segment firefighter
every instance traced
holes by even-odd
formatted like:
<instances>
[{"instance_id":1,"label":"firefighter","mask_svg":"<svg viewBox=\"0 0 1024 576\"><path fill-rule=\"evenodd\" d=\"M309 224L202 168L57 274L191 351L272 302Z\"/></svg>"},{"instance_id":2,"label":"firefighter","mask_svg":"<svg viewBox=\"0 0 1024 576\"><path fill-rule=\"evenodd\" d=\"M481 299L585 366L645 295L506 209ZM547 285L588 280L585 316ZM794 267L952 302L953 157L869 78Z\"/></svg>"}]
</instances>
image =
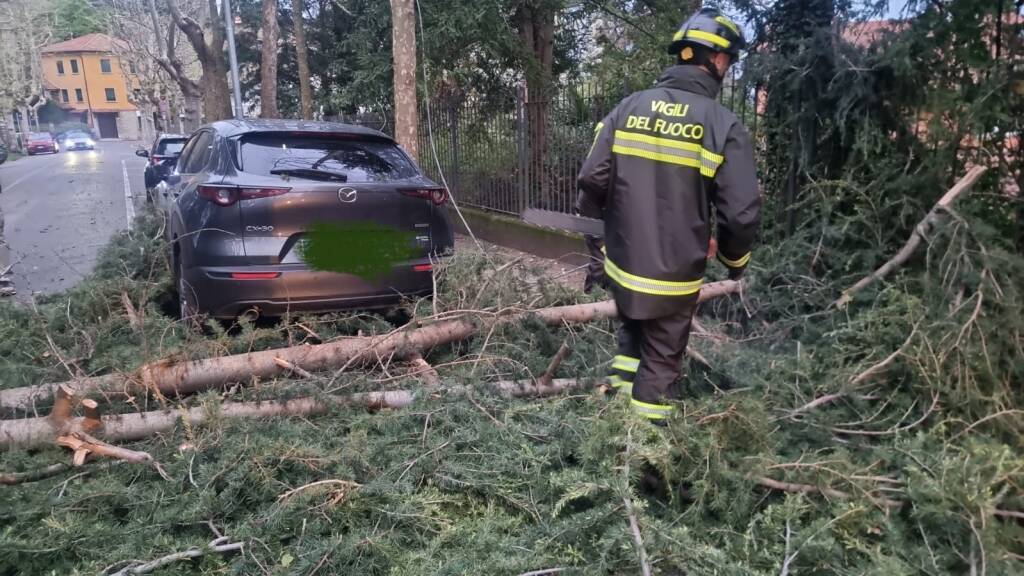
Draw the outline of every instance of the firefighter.
<instances>
[{"instance_id":1,"label":"firefighter","mask_svg":"<svg viewBox=\"0 0 1024 576\"><path fill-rule=\"evenodd\" d=\"M739 118L715 101L726 73L746 44L741 28L715 8L703 8L683 23L668 49L677 62L665 71L654 87L630 95L596 126L594 143L577 179L581 190L576 207L581 215L605 220L603 275L616 300L621 324L617 334L618 350L610 369L610 389L629 394L633 411L661 426L674 410L672 401L680 397L680 370L708 258L711 235L711 208L715 211L718 259L728 268L730 280L742 278L760 220L760 202L751 139Z\"/></svg>"}]
</instances>

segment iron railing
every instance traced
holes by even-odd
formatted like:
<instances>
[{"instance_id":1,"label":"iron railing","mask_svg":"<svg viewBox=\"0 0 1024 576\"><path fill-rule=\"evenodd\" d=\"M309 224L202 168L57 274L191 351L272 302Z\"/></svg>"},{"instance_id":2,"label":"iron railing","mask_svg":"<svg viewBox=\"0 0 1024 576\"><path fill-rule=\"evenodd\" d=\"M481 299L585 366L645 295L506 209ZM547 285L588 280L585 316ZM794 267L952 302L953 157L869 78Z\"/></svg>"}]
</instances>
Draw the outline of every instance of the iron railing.
<instances>
[{"instance_id":1,"label":"iron railing","mask_svg":"<svg viewBox=\"0 0 1024 576\"><path fill-rule=\"evenodd\" d=\"M548 97L531 99L524 88L498 95L492 93L482 97L451 88L421 104L419 114L420 164L428 175L439 182L444 178L453 195L464 205L510 214L519 214L526 206L572 213L577 195L576 176L592 144L595 125L624 97L639 87L597 85L592 82L561 86ZM727 79L719 100L745 121L752 133L758 130L758 105L754 90L741 84L737 75Z\"/></svg>"},{"instance_id":2,"label":"iron railing","mask_svg":"<svg viewBox=\"0 0 1024 576\"><path fill-rule=\"evenodd\" d=\"M611 86L594 83L578 83L559 87L543 98L531 98L524 88L479 94L449 86L419 104L419 164L434 181L446 183L454 197L463 205L514 215L529 207L565 212L573 212L577 194L576 177L593 141L595 125L624 97L642 86ZM755 134L759 127L756 91L741 84L738 76L732 75L720 93L720 103L734 110ZM392 134L393 126L388 115L370 113L338 116L329 119L366 126Z\"/></svg>"}]
</instances>

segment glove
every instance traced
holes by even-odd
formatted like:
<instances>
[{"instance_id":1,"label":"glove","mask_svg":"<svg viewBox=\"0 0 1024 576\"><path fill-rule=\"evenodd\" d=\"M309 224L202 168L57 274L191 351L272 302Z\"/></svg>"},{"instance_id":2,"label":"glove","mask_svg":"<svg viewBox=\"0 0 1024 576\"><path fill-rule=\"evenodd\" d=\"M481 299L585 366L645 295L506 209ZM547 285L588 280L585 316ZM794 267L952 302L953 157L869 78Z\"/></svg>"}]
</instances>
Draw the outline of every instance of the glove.
<instances>
[{"instance_id":1,"label":"glove","mask_svg":"<svg viewBox=\"0 0 1024 576\"><path fill-rule=\"evenodd\" d=\"M603 243L603 238L594 236L585 236L585 242L590 259L587 266L587 270L583 288L584 293L590 294L596 285L608 289L608 280L604 268L604 255L602 251Z\"/></svg>"}]
</instances>

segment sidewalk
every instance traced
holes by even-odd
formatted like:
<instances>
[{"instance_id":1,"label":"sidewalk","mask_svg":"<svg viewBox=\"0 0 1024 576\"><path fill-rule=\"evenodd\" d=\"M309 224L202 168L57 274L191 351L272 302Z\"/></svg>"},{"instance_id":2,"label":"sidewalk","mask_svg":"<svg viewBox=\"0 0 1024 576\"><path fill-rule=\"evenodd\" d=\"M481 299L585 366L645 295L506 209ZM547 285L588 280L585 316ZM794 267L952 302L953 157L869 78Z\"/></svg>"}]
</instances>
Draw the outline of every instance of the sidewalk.
<instances>
[{"instance_id":1,"label":"sidewalk","mask_svg":"<svg viewBox=\"0 0 1024 576\"><path fill-rule=\"evenodd\" d=\"M0 212L0 297L14 296L15 292L10 274L10 250L3 238L3 216Z\"/></svg>"}]
</instances>

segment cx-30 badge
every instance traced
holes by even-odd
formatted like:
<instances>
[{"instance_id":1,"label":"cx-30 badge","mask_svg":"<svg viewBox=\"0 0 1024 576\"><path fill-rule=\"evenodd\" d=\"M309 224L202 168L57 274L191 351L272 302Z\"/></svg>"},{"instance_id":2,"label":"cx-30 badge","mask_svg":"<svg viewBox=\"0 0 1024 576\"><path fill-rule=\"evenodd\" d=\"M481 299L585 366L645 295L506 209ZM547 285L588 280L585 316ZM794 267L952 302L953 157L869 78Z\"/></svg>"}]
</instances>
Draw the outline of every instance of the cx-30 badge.
<instances>
[{"instance_id":1,"label":"cx-30 badge","mask_svg":"<svg viewBox=\"0 0 1024 576\"><path fill-rule=\"evenodd\" d=\"M357 199L357 191L352 188L347 187L339 189L338 194L339 200L343 203L354 203Z\"/></svg>"}]
</instances>

